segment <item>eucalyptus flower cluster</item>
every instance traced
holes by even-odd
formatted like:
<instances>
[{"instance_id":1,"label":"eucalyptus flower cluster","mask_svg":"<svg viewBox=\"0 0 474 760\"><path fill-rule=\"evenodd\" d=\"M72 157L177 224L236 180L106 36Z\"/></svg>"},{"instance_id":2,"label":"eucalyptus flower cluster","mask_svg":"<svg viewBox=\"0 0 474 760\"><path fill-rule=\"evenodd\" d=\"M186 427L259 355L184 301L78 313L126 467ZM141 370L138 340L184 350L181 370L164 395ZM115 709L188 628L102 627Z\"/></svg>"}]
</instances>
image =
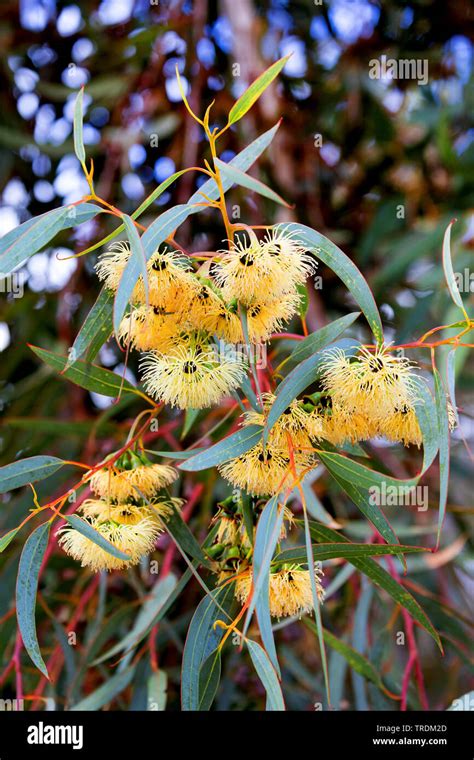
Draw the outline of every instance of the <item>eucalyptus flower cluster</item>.
<instances>
[{"instance_id":1,"label":"eucalyptus flower cluster","mask_svg":"<svg viewBox=\"0 0 474 760\"><path fill-rule=\"evenodd\" d=\"M253 545L255 529L262 506L257 503L244 514L244 500L230 497L219 504L219 508L213 522L217 528L213 544L207 552L214 562L214 571L220 586L230 583L234 583L234 596L244 607L249 603L253 592L254 577L253 556ZM272 616L279 619L290 616L301 616L313 611L313 600L310 571L299 563L282 563L273 562L270 567L269 580L269 609ZM285 540L294 523L293 513L288 507L281 505L283 516L278 542ZM314 576L319 602L324 600L324 590L322 584L322 573L318 566L314 567Z\"/></svg>"},{"instance_id":2,"label":"eucalyptus flower cluster","mask_svg":"<svg viewBox=\"0 0 474 760\"><path fill-rule=\"evenodd\" d=\"M219 343L229 345L265 342L297 313L301 299L298 289L315 269L314 259L289 235L272 227L260 241L250 227L246 235L237 237L227 250L217 252L205 277L193 268L190 258L164 244L147 261L147 282L140 276L132 294L130 312L123 318L117 335L123 345L141 352L140 366L146 391L156 400L181 408L205 408L216 404L242 384L247 369L245 357L241 351L223 350ZM101 256L96 267L97 274L109 290L116 291L131 254L129 243L118 242ZM246 329L242 321L241 308L245 309Z\"/></svg>"},{"instance_id":3,"label":"eucalyptus flower cluster","mask_svg":"<svg viewBox=\"0 0 474 760\"><path fill-rule=\"evenodd\" d=\"M156 540L163 530L163 522L174 508L179 508L183 502L179 499L172 498L163 491L177 478L177 471L169 465L152 464L143 452L127 451L114 462L94 471L91 475L89 485L95 498L85 500L79 508L82 515L81 519L118 552L127 555L128 559L117 556L93 541L82 531L69 524L58 531L59 541L66 553L94 571L122 569L139 563L142 558L154 551Z\"/></svg>"}]
</instances>

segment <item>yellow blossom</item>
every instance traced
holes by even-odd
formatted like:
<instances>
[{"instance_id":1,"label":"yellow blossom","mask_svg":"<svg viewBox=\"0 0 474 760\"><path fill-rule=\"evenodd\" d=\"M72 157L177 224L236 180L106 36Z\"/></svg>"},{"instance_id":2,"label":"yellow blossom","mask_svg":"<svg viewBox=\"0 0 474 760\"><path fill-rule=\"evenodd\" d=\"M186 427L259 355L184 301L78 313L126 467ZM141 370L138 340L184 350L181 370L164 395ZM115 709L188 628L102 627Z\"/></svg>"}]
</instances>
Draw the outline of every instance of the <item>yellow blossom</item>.
<instances>
[{"instance_id":1,"label":"yellow blossom","mask_svg":"<svg viewBox=\"0 0 474 760\"><path fill-rule=\"evenodd\" d=\"M152 397L183 409L190 408L205 408L217 403L240 385L245 375L246 367L243 358L235 353L219 356L216 348L198 338L190 341L188 346L179 346L167 355L156 352L145 354L140 365L143 372L143 378L146 390Z\"/></svg>"},{"instance_id":2,"label":"yellow blossom","mask_svg":"<svg viewBox=\"0 0 474 760\"><path fill-rule=\"evenodd\" d=\"M299 616L309 613L313 610L313 602L310 573L295 564L270 573L269 578L269 598L270 614L277 619L290 616ZM252 568L237 577L235 591L236 598L244 605L249 599L253 583ZM318 599L321 603L325 595L320 580L322 573L315 567L315 576Z\"/></svg>"},{"instance_id":3,"label":"yellow blossom","mask_svg":"<svg viewBox=\"0 0 474 760\"><path fill-rule=\"evenodd\" d=\"M92 491L102 498L118 502L125 502L130 499L139 499L137 487L146 499L151 499L161 489L176 480L178 474L175 468L169 465L155 464L149 465L137 466L130 469L120 469L116 466L106 467L95 472L90 479L90 486Z\"/></svg>"}]
</instances>

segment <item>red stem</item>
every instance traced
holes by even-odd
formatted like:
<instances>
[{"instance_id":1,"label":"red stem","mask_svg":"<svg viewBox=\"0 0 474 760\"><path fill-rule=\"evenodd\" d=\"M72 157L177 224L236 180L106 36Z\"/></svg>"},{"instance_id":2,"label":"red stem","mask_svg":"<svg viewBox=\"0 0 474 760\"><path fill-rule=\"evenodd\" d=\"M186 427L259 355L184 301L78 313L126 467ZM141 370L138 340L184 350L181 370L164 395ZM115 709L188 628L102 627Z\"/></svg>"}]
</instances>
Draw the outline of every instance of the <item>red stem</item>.
<instances>
[{"instance_id":1,"label":"red stem","mask_svg":"<svg viewBox=\"0 0 474 760\"><path fill-rule=\"evenodd\" d=\"M423 710L428 711L429 707L424 682L418 650L416 642L414 623L412 618L406 609L402 608L402 613L408 642L409 652L409 657L405 668L402 685L401 700L401 710L406 712L407 706L407 699L410 676L414 665L415 667L415 678L417 683L419 699ZM387 557L387 561L390 573L397 582L401 583L400 577L396 570L392 558Z\"/></svg>"}]
</instances>

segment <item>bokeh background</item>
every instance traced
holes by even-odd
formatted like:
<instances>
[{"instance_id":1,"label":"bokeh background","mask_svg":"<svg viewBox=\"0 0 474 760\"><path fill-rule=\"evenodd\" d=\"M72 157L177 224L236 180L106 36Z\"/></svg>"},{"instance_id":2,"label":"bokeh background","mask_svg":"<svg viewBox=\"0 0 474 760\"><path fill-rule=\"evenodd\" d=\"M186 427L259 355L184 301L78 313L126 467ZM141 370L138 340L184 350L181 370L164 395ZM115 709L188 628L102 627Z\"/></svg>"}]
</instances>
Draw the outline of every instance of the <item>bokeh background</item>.
<instances>
[{"instance_id":1,"label":"bokeh background","mask_svg":"<svg viewBox=\"0 0 474 760\"><path fill-rule=\"evenodd\" d=\"M2 1L0 37L0 235L31 217L84 196L88 188L73 150L72 127L74 101L79 87L85 86L84 143L94 162L98 194L130 214L158 184L178 169L201 163L207 154L203 133L184 111L174 74L177 64L194 110L201 115L214 98L212 121L222 125L236 96L277 57L293 53L282 74L244 120L226 133L220 155L226 161L283 117L275 142L252 172L295 205L284 212L259 197L234 188L230 202L240 205L242 221L254 224L295 218L332 238L362 269L381 309L389 339L401 343L416 339L427 329L459 319L444 285L440 260L443 231L454 215L458 220L453 233L454 269L465 274L463 296L468 302L474 240L473 6L466 0L415 0L411 2L355 0L272 0L175 0L82 0L78 3L49 0ZM56 379L31 355L27 342L66 353L100 289L93 271L96 255L67 259L114 229L110 218L103 215L72 233L61 233L53 247L33 257L23 270L25 292L22 298L2 297L0 316L0 385L2 463L40 452L91 460L105 454L126 434L134 407L110 407L108 400ZM441 710L458 694L468 691L467 627L444 603L466 616L473 570L469 534L471 505L470 468L462 438L472 442L472 370L465 350L457 353L458 395L462 426L454 435L450 500L445 542L446 563L414 577L431 592L422 602L444 632L447 654L443 662L427 643L426 652L431 706ZM289 708L310 710L321 686L314 646L305 646L305 633L291 627L281 632L285 672L290 683ZM88 579L78 581L70 563L59 556L52 559L44 581L49 601L64 624ZM235 657L228 665L229 679L219 698L218 708L260 709L263 693L247 665ZM178 705L179 657L191 608L202 595L197 585L177 610L172 630L159 631L171 680L170 706ZM312 292L308 323L312 330L351 309L350 297L336 278L322 266L323 288ZM176 236L188 250L216 250L225 234L213 213L194 215ZM419 58L427 61L429 76L426 86L411 80L369 78L370 61L384 55L394 59ZM190 173L173 185L140 219L145 225L170 205L185 202L196 188L196 173ZM330 609L335 624L352 641L357 583L354 578ZM343 708L394 707L374 688L367 691L356 684L341 691ZM11 608L19 541L2 561L0 619ZM6 498L0 518L1 530L13 527L31 506L31 493ZM350 509L322 478L315 490L327 510L341 517ZM204 531L216 499L207 481L193 529ZM361 643L359 614L359 644L375 662L383 662L385 642L371 631ZM124 372L123 355L111 342L100 353L101 365ZM112 582L111 610L136 592L127 579ZM10 616L0 630L0 656L8 660L15 625ZM417 464L386 452L384 462L402 476ZM63 484L59 476L39 485L42 497ZM94 671L84 689L100 683L101 674ZM125 372L137 376L134 358ZM131 704L141 705L138 687ZM383 614L375 630L386 630ZM49 621L42 611L46 640Z\"/></svg>"}]
</instances>

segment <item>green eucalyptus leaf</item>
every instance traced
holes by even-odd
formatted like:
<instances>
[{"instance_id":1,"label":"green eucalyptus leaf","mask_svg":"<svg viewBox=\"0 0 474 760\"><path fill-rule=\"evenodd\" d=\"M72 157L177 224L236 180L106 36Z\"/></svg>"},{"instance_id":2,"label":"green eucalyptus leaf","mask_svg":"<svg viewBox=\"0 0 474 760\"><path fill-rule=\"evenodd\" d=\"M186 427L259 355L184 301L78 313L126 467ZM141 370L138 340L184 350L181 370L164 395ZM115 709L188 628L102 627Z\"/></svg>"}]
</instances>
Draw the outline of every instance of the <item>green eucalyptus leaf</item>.
<instances>
[{"instance_id":1,"label":"green eucalyptus leaf","mask_svg":"<svg viewBox=\"0 0 474 760\"><path fill-rule=\"evenodd\" d=\"M196 454L177 466L181 470L194 472L210 468L228 461L243 454L258 443L261 440L263 428L257 425L249 425L228 436L204 451Z\"/></svg>"},{"instance_id":2,"label":"green eucalyptus leaf","mask_svg":"<svg viewBox=\"0 0 474 760\"><path fill-rule=\"evenodd\" d=\"M109 679L93 692L70 708L71 711L97 711L110 702L123 691L128 687L132 680L135 670L135 665L118 672Z\"/></svg>"},{"instance_id":3,"label":"green eucalyptus leaf","mask_svg":"<svg viewBox=\"0 0 474 760\"><path fill-rule=\"evenodd\" d=\"M234 104L229 112L228 123L230 125L235 123L243 117L250 109L256 101L283 69L289 59L289 55L280 59L274 63L261 74L245 91Z\"/></svg>"},{"instance_id":4,"label":"green eucalyptus leaf","mask_svg":"<svg viewBox=\"0 0 474 760\"><path fill-rule=\"evenodd\" d=\"M377 556L396 555L403 553L420 553L430 551L424 547L395 544L396 545L375 544L331 543L320 543L318 544L313 544L313 556L315 561L324 561L332 559L341 558L348 560L352 558ZM287 563L305 563L307 560L306 546L296 546L279 552L274 558L273 562L275 565Z\"/></svg>"},{"instance_id":5,"label":"green eucalyptus leaf","mask_svg":"<svg viewBox=\"0 0 474 760\"><path fill-rule=\"evenodd\" d=\"M92 526L88 521L76 515L64 515L64 518L70 526L106 552L118 559L127 561L130 560L130 556L120 550L97 531Z\"/></svg>"},{"instance_id":6,"label":"green eucalyptus leaf","mask_svg":"<svg viewBox=\"0 0 474 760\"><path fill-rule=\"evenodd\" d=\"M74 149L77 157L81 164L84 164L86 158L83 140L83 99L84 89L82 86L78 93L75 101L73 127Z\"/></svg>"},{"instance_id":7,"label":"green eucalyptus leaf","mask_svg":"<svg viewBox=\"0 0 474 760\"><path fill-rule=\"evenodd\" d=\"M316 631L319 645L327 702L330 706L331 698L328 665L324 641L321 611L321 603L318 594L318 584L315 571L315 564L308 517L306 508L304 511L304 526L306 557L310 578L313 606L316 623Z\"/></svg>"},{"instance_id":8,"label":"green eucalyptus leaf","mask_svg":"<svg viewBox=\"0 0 474 760\"><path fill-rule=\"evenodd\" d=\"M19 530L19 528L15 528L2 536L0 539L0 553L4 551L9 545L15 537Z\"/></svg>"},{"instance_id":9,"label":"green eucalyptus leaf","mask_svg":"<svg viewBox=\"0 0 474 760\"><path fill-rule=\"evenodd\" d=\"M170 503L170 507L171 513L161 520L177 545L181 548L183 552L187 554L205 566L209 566L209 561L188 526L184 521L180 511L176 508L174 504ZM150 508L153 509L153 504L150 502Z\"/></svg>"},{"instance_id":10,"label":"green eucalyptus leaf","mask_svg":"<svg viewBox=\"0 0 474 760\"><path fill-rule=\"evenodd\" d=\"M158 670L149 677L147 683L147 711L163 711L166 709L167 695L167 686L168 680L166 672L162 670Z\"/></svg>"},{"instance_id":11,"label":"green eucalyptus leaf","mask_svg":"<svg viewBox=\"0 0 474 760\"><path fill-rule=\"evenodd\" d=\"M373 559L365 557L353 557L347 560L361 572L368 576L371 581L389 594L395 602L405 608L410 614L434 639L441 651L443 651L439 635L418 603L411 594L382 567ZM339 542L350 543L348 539L340 533L318 523L310 522L310 533L313 540L327 542Z\"/></svg>"},{"instance_id":12,"label":"green eucalyptus leaf","mask_svg":"<svg viewBox=\"0 0 474 760\"><path fill-rule=\"evenodd\" d=\"M416 386L418 398L414 405L415 413L421 430L423 443L423 465L421 474L424 474L432 464L439 450L439 431L437 411L431 392L422 378L417 377L413 380Z\"/></svg>"},{"instance_id":13,"label":"green eucalyptus leaf","mask_svg":"<svg viewBox=\"0 0 474 760\"><path fill-rule=\"evenodd\" d=\"M305 284L301 285L297 285L296 290L300 298L298 306L298 313L303 320L306 316L308 311L309 305L309 299L308 286Z\"/></svg>"},{"instance_id":14,"label":"green eucalyptus leaf","mask_svg":"<svg viewBox=\"0 0 474 760\"><path fill-rule=\"evenodd\" d=\"M42 674L49 678L48 672L40 651L37 636L35 618L36 597L39 579L39 575L49 538L50 525L47 521L33 531L25 543L20 559L18 570L16 590L16 610L19 629L26 649L32 661Z\"/></svg>"},{"instance_id":15,"label":"green eucalyptus leaf","mask_svg":"<svg viewBox=\"0 0 474 760\"><path fill-rule=\"evenodd\" d=\"M33 483L44 479L53 474L65 464L63 460L53 456L43 455L39 455L20 460L0 468L0 494L6 493L29 483Z\"/></svg>"},{"instance_id":16,"label":"green eucalyptus leaf","mask_svg":"<svg viewBox=\"0 0 474 760\"><path fill-rule=\"evenodd\" d=\"M313 255L331 269L344 283L364 314L378 343L383 343L383 330L380 315L373 295L368 284L360 271L348 256L336 245L323 235L302 224L293 223L278 225L279 232L291 234L297 242L313 253Z\"/></svg>"},{"instance_id":17,"label":"green eucalyptus leaf","mask_svg":"<svg viewBox=\"0 0 474 760\"><path fill-rule=\"evenodd\" d=\"M144 284L146 304L149 305L149 289L147 267L147 262L142 241L132 220L128 215L123 215L125 229L130 244L131 256L137 261Z\"/></svg>"},{"instance_id":18,"label":"green eucalyptus leaf","mask_svg":"<svg viewBox=\"0 0 474 760\"><path fill-rule=\"evenodd\" d=\"M223 178L234 184L239 185L271 200L274 202L287 207L291 206L280 196L270 188L260 181L241 171L237 168L216 158L214 162L217 167L220 171Z\"/></svg>"},{"instance_id":19,"label":"green eucalyptus leaf","mask_svg":"<svg viewBox=\"0 0 474 760\"><path fill-rule=\"evenodd\" d=\"M150 593L144 602L129 633L122 639L105 653L98 658L95 662L95 665L117 655L121 652L130 650L137 646L162 617L168 607L164 607L177 587L177 579L173 574L169 574L162 579L157 581Z\"/></svg>"},{"instance_id":20,"label":"green eucalyptus leaf","mask_svg":"<svg viewBox=\"0 0 474 760\"><path fill-rule=\"evenodd\" d=\"M360 316L360 312L354 312L332 322L307 336L304 340L300 341L297 346L288 357L280 366L288 364L293 365L300 363L327 346L333 342Z\"/></svg>"},{"instance_id":21,"label":"green eucalyptus leaf","mask_svg":"<svg viewBox=\"0 0 474 760\"><path fill-rule=\"evenodd\" d=\"M227 614L229 619L222 622L228 623L232 618L232 611L235 607L234 590L234 584L232 583L212 592L214 598L207 596L202 600L196 609L190 624L186 639L182 662L181 681L181 702L183 711L197 711L201 709L201 688L206 686L205 679L201 682L201 672L202 666L219 645L223 635L222 628L215 626L216 621L222 620L223 616L222 608Z\"/></svg>"},{"instance_id":22,"label":"green eucalyptus leaf","mask_svg":"<svg viewBox=\"0 0 474 760\"><path fill-rule=\"evenodd\" d=\"M440 543L442 527L445 519L449 482L450 448L449 417L448 417L447 400L439 372L436 368L434 374L435 399L437 416L439 431L439 460L440 482L439 511L438 521L437 540L436 546L438 549Z\"/></svg>"},{"instance_id":23,"label":"green eucalyptus leaf","mask_svg":"<svg viewBox=\"0 0 474 760\"><path fill-rule=\"evenodd\" d=\"M288 407L294 399L318 378L319 371L325 359L325 351L319 350L297 365L284 379L278 386L275 392L276 399L273 403L268 415L263 438L267 439L269 433L275 423ZM345 351L348 356L356 352L358 342L354 339L343 339L331 345L331 347L338 347ZM323 339L332 340L331 331L327 331Z\"/></svg>"},{"instance_id":24,"label":"green eucalyptus leaf","mask_svg":"<svg viewBox=\"0 0 474 760\"><path fill-rule=\"evenodd\" d=\"M194 426L202 410L198 409L188 408L185 412L185 417L182 432L181 430L180 440L184 440Z\"/></svg>"},{"instance_id":25,"label":"green eucalyptus leaf","mask_svg":"<svg viewBox=\"0 0 474 760\"><path fill-rule=\"evenodd\" d=\"M30 219L12 230L0 239L0 272L3 277L12 272L34 254L43 248L62 230L77 226L91 219L102 212L101 208L93 203L81 202L80 204L60 207L39 216Z\"/></svg>"},{"instance_id":26,"label":"green eucalyptus leaf","mask_svg":"<svg viewBox=\"0 0 474 760\"><path fill-rule=\"evenodd\" d=\"M214 650L201 666L199 676L199 690L200 696L199 711L208 711L211 707L218 689L221 675L221 655L219 649Z\"/></svg>"},{"instance_id":27,"label":"green eucalyptus leaf","mask_svg":"<svg viewBox=\"0 0 474 760\"><path fill-rule=\"evenodd\" d=\"M113 293L103 286L96 301L91 309L78 333L69 353L66 370L77 360L85 355L88 362L92 362L97 355L101 347L108 339L112 332Z\"/></svg>"},{"instance_id":28,"label":"green eucalyptus leaf","mask_svg":"<svg viewBox=\"0 0 474 760\"><path fill-rule=\"evenodd\" d=\"M253 557L253 589L252 598L249 604L243 630L244 637L250 624L255 609L263 645L277 675L281 678L280 670L274 641L269 604L269 578L271 562L276 546L279 540L284 515L283 506L279 504L278 497L274 496L266 504L258 520L255 537Z\"/></svg>"},{"instance_id":29,"label":"green eucalyptus leaf","mask_svg":"<svg viewBox=\"0 0 474 760\"><path fill-rule=\"evenodd\" d=\"M253 663L256 671L265 689L267 696L266 711L285 711L285 706L283 696L276 672L271 662L264 649L256 642L246 638L246 643Z\"/></svg>"},{"instance_id":30,"label":"green eucalyptus leaf","mask_svg":"<svg viewBox=\"0 0 474 760\"><path fill-rule=\"evenodd\" d=\"M115 398L121 394L129 392L138 393L137 389L126 380L115 373L79 359L73 365L67 368L68 359L56 353L34 346L30 346L33 352L49 366L58 372L60 377L67 379L86 390Z\"/></svg>"},{"instance_id":31,"label":"green eucalyptus leaf","mask_svg":"<svg viewBox=\"0 0 474 760\"><path fill-rule=\"evenodd\" d=\"M386 691L379 673L373 665L362 655L352 647L337 637L325 628L323 632L325 642L333 649L343 656L349 664L351 668L366 679L376 684L382 691ZM316 628L315 623L307 616L304 620L305 625L316 633Z\"/></svg>"},{"instance_id":32,"label":"green eucalyptus leaf","mask_svg":"<svg viewBox=\"0 0 474 760\"><path fill-rule=\"evenodd\" d=\"M454 218L448 225L443 238L442 254L443 266L446 282L452 299L457 306L464 311L464 307L454 272L452 263L451 250L451 230L453 225L456 220Z\"/></svg>"},{"instance_id":33,"label":"green eucalyptus leaf","mask_svg":"<svg viewBox=\"0 0 474 760\"><path fill-rule=\"evenodd\" d=\"M459 425L459 417L456 402L456 391L455 387L456 383L456 367L455 363L456 357L456 349L453 349L448 352L446 359L446 378L449 392L449 396L452 407L457 425Z\"/></svg>"},{"instance_id":34,"label":"green eucalyptus leaf","mask_svg":"<svg viewBox=\"0 0 474 760\"><path fill-rule=\"evenodd\" d=\"M360 482L342 476L336 468L334 464L334 460L329 459L328 455L324 452L320 451L318 455L332 476L341 487L349 496L354 503L358 506L361 511L374 526L387 542L391 542L398 543L398 539L390 524L380 506L370 493L367 488L360 486ZM344 456L339 458L344 461ZM356 463L351 462L352 465Z\"/></svg>"}]
</instances>

